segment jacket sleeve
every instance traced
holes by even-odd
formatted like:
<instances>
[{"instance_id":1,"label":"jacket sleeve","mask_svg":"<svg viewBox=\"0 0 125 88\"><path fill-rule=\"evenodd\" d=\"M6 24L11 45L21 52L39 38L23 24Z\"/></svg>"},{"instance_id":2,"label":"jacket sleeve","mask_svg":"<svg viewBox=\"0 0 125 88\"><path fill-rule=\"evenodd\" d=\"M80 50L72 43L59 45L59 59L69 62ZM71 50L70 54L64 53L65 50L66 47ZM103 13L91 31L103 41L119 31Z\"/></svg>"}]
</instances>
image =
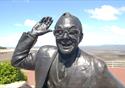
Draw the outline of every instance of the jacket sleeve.
<instances>
[{"instance_id":1,"label":"jacket sleeve","mask_svg":"<svg viewBox=\"0 0 125 88\"><path fill-rule=\"evenodd\" d=\"M30 50L36 41L37 39L37 37L30 34L31 33L26 33L24 32L21 37L16 47L12 57L11 64L16 67L23 68L29 70L34 70L35 68L35 58L36 54L34 53L30 53Z\"/></svg>"}]
</instances>

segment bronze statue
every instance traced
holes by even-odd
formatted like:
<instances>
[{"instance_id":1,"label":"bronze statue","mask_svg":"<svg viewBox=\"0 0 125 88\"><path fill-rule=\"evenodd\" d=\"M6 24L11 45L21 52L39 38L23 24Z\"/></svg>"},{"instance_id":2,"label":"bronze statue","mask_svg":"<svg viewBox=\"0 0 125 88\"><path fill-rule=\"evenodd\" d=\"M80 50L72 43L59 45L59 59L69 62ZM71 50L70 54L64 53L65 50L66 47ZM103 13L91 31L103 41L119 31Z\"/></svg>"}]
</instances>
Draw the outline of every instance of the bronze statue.
<instances>
[{"instance_id":1,"label":"bronze statue","mask_svg":"<svg viewBox=\"0 0 125 88\"><path fill-rule=\"evenodd\" d=\"M49 30L49 28L53 21L51 17L45 17L35 25L32 29L32 31L26 33L24 32L18 43L14 53L11 61L13 66L22 68L30 70L35 70L36 86L36 88L125 88L109 71L107 68L106 64L101 60L94 56L88 54L80 49L78 46L83 37L82 26L82 25L79 19L69 13L64 13L59 19L56 24L53 33L56 39L57 48L56 46L51 46L49 45L43 46L39 49L37 53L31 53L30 50L33 46L37 40L38 36L40 36L49 32L51 32L51 30Z\"/></svg>"}]
</instances>

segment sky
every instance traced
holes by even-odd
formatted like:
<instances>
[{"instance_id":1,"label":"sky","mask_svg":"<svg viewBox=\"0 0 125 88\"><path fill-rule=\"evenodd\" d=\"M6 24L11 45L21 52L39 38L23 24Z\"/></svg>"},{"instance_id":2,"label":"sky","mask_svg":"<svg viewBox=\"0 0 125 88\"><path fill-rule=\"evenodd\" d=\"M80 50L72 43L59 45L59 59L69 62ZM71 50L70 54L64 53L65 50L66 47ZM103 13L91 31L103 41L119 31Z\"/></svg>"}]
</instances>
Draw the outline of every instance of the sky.
<instances>
[{"instance_id":1,"label":"sky","mask_svg":"<svg viewBox=\"0 0 125 88\"><path fill-rule=\"evenodd\" d=\"M68 12L75 16L79 18L81 22L82 23L84 36L82 41L79 46L98 45L124 45L125 43L125 0L0 0L0 46L9 47L16 47L17 44L23 32L26 32L31 31L32 27L43 17L46 16L50 16L52 17L54 21L52 25L50 27L51 30L54 30L54 27L56 23L59 18L63 13ZM52 45L56 45L55 43L55 39L53 34L52 32L46 34L39 37L35 46Z\"/></svg>"}]
</instances>

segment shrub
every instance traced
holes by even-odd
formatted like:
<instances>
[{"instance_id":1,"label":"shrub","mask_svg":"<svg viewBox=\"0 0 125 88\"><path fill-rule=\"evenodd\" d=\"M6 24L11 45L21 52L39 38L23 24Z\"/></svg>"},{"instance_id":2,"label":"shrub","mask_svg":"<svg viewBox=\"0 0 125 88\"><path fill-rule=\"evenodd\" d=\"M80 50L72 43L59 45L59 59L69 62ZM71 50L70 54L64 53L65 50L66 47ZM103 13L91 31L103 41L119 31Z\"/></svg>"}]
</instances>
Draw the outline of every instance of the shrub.
<instances>
[{"instance_id":1,"label":"shrub","mask_svg":"<svg viewBox=\"0 0 125 88\"><path fill-rule=\"evenodd\" d=\"M17 81L25 81L27 79L25 75L21 72L21 70L12 66L11 65L9 62L0 62L0 84L6 84L11 83Z\"/></svg>"},{"instance_id":2,"label":"shrub","mask_svg":"<svg viewBox=\"0 0 125 88\"><path fill-rule=\"evenodd\" d=\"M0 46L0 49L6 49L8 48L4 47Z\"/></svg>"}]
</instances>

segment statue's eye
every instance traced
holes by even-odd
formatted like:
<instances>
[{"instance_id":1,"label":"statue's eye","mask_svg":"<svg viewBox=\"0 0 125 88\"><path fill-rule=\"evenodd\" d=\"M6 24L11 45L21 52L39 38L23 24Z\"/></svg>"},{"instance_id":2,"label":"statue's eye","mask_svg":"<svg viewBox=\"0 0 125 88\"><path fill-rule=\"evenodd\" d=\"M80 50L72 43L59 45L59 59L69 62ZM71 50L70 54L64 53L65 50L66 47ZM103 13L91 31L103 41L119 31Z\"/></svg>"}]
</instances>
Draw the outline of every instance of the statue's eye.
<instances>
[{"instance_id":1,"label":"statue's eye","mask_svg":"<svg viewBox=\"0 0 125 88\"><path fill-rule=\"evenodd\" d=\"M71 35L77 35L79 32L76 30L72 30L68 33Z\"/></svg>"},{"instance_id":2,"label":"statue's eye","mask_svg":"<svg viewBox=\"0 0 125 88\"><path fill-rule=\"evenodd\" d=\"M58 36L63 34L63 30L58 30L60 29L56 30L55 29L54 34L56 36Z\"/></svg>"}]
</instances>

